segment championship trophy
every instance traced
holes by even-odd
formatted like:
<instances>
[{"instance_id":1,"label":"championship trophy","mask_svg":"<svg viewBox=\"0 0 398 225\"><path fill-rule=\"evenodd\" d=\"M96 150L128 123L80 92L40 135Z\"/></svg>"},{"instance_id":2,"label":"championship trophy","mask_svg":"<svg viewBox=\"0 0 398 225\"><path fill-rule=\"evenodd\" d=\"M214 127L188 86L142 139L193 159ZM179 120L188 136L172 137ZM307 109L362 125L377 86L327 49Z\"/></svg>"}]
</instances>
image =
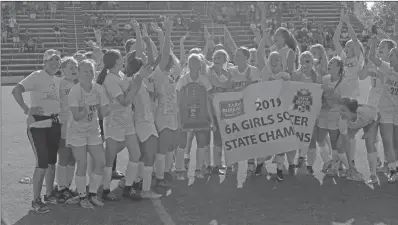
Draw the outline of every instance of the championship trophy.
<instances>
[{"instance_id":1,"label":"championship trophy","mask_svg":"<svg viewBox=\"0 0 398 225\"><path fill-rule=\"evenodd\" d=\"M208 115L208 107L207 103L208 99L208 95L205 87L196 83L190 83L181 89L180 96L181 96L180 103L180 111L182 130L206 130L210 129L211 125L211 121Z\"/></svg>"}]
</instances>

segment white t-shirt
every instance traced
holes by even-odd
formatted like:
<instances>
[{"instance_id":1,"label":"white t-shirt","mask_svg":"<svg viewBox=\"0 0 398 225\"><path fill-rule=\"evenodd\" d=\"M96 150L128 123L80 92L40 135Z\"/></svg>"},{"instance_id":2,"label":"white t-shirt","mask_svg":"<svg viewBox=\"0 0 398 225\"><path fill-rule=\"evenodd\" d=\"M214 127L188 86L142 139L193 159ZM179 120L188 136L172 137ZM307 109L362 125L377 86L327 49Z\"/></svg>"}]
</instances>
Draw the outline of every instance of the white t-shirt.
<instances>
[{"instance_id":1,"label":"white t-shirt","mask_svg":"<svg viewBox=\"0 0 398 225\"><path fill-rule=\"evenodd\" d=\"M358 73L362 66L364 62L364 59L362 53L359 59L356 56L350 59L346 59L348 58L343 50L340 55L341 58L344 62L344 68L345 74L344 78L342 82L342 97L354 98L358 98L360 96L359 87L359 80Z\"/></svg>"},{"instance_id":2,"label":"white t-shirt","mask_svg":"<svg viewBox=\"0 0 398 225\"><path fill-rule=\"evenodd\" d=\"M119 72L119 76L109 72L105 79L103 85L108 96L108 98L110 102L109 106L111 111L123 111L131 109L131 106L125 106L121 105L119 101L116 98L120 95L124 94L124 93L128 88L130 84L128 78L121 72Z\"/></svg>"},{"instance_id":3,"label":"white t-shirt","mask_svg":"<svg viewBox=\"0 0 398 225\"><path fill-rule=\"evenodd\" d=\"M178 80L176 87L176 90L179 91L188 84L194 82L199 84L205 87L206 91L212 90L211 89L212 87L208 77L202 74L199 75L197 80L195 81L193 81L189 73L184 75Z\"/></svg>"},{"instance_id":4,"label":"white t-shirt","mask_svg":"<svg viewBox=\"0 0 398 225\"><path fill-rule=\"evenodd\" d=\"M384 89L382 95L381 101L383 101L383 105L381 106L385 107L387 107L382 110L389 112L398 113L398 72L397 72L391 67L389 63L382 61L382 63L380 67L379 68L380 73L384 82Z\"/></svg>"},{"instance_id":5,"label":"white t-shirt","mask_svg":"<svg viewBox=\"0 0 398 225\"><path fill-rule=\"evenodd\" d=\"M60 93L60 110L61 110L59 114L60 121L63 123L67 121L69 118L69 111L68 96L70 92L70 91L75 84L73 81L66 80L64 77L60 82L59 95Z\"/></svg>"},{"instance_id":6,"label":"white t-shirt","mask_svg":"<svg viewBox=\"0 0 398 225\"><path fill-rule=\"evenodd\" d=\"M68 126L68 133L86 133L98 130L99 129L98 116L98 111L99 107L108 105L109 101L104 89L102 86L96 83L93 83L91 91L88 93L82 89L78 82L70 91L68 97L68 103L69 107L86 107L87 113L86 117L79 121L75 121L72 114L70 114Z\"/></svg>"},{"instance_id":7,"label":"white t-shirt","mask_svg":"<svg viewBox=\"0 0 398 225\"><path fill-rule=\"evenodd\" d=\"M237 66L230 68L231 73L233 82L234 81L249 81L247 80L256 81L261 81L262 79L260 72L257 67L251 66L252 65L248 65L248 67L242 73L238 71L238 66Z\"/></svg>"},{"instance_id":8,"label":"white t-shirt","mask_svg":"<svg viewBox=\"0 0 398 225\"><path fill-rule=\"evenodd\" d=\"M39 70L32 73L21 81L18 83L23 86L26 92L30 92L31 103L31 107L40 107L44 110L44 115L50 116L52 114L58 114L60 111L60 102L59 91L60 79L55 76L51 76L43 70Z\"/></svg>"},{"instance_id":9,"label":"white t-shirt","mask_svg":"<svg viewBox=\"0 0 398 225\"><path fill-rule=\"evenodd\" d=\"M382 78L380 73L374 64L370 61L367 63L368 73L371 81L370 83L370 87L367 101L367 105L370 105L376 108L378 108L379 102L383 89L383 82L381 78Z\"/></svg>"},{"instance_id":10,"label":"white t-shirt","mask_svg":"<svg viewBox=\"0 0 398 225\"><path fill-rule=\"evenodd\" d=\"M273 74L269 66L267 64L261 71L260 76L261 74L262 81L266 81L281 80L291 80L291 75L289 73L285 72L280 72L276 74Z\"/></svg>"}]
</instances>

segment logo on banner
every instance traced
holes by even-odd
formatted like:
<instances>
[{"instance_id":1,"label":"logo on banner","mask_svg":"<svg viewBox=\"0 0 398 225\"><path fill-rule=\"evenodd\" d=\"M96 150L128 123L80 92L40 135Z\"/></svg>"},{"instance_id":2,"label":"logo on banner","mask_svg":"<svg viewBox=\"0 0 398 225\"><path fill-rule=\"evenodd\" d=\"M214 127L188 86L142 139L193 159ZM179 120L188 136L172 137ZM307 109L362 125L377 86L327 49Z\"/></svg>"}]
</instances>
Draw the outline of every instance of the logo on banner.
<instances>
[{"instance_id":1,"label":"logo on banner","mask_svg":"<svg viewBox=\"0 0 398 225\"><path fill-rule=\"evenodd\" d=\"M294 105L293 110L297 110L302 113L305 113L306 111L310 112L311 111L311 107L313 103L313 98L311 92L307 89L301 89L299 90L298 90L296 95L295 95L293 99L293 103Z\"/></svg>"},{"instance_id":2,"label":"logo on banner","mask_svg":"<svg viewBox=\"0 0 398 225\"><path fill-rule=\"evenodd\" d=\"M220 107L220 118L224 120L225 119L231 119L240 116L244 114L243 99L238 99L240 100L228 101L220 101L219 105Z\"/></svg>"}]
</instances>

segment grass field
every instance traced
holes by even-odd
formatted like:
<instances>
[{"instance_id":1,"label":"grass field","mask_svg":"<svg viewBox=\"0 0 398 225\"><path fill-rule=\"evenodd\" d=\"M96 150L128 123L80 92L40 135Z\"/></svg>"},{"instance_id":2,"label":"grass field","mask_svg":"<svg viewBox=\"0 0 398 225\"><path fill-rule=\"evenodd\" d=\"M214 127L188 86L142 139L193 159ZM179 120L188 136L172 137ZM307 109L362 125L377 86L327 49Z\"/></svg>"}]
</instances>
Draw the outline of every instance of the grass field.
<instances>
[{"instance_id":1,"label":"grass field","mask_svg":"<svg viewBox=\"0 0 398 225\"><path fill-rule=\"evenodd\" d=\"M388 184L385 176L380 175L381 185L372 187L360 182L355 182L339 179L326 178L318 172L314 177L306 176L286 177L284 182L278 182L261 177L252 177L248 179L242 189L236 189L236 176L228 176L220 185L220 178L216 176L209 177L203 180L196 180L192 186L188 187L187 182L175 181L170 195L155 201L132 202L125 199L115 203L107 203L104 208L96 208L94 212L82 209L75 205L53 205L50 213L43 215L38 215L29 212L32 195L32 186L28 184L22 184L18 182L21 177L32 176L34 165L34 156L25 131L25 117L11 95L11 87L2 87L2 127L3 131L2 154L2 206L12 224L25 225L172 225L206 225L212 220L217 220L220 224L235 225L262 225L266 224L279 225L318 225L343 224L372 225L379 224L398 225L398 184ZM368 172L366 157L366 151L363 141L358 139L356 161L359 170L368 176ZM118 165L120 171L124 171L126 163L127 155L125 151L120 154ZM368 80L361 84L361 93L367 93ZM314 170L318 171L321 163L319 155ZM111 185L116 187L116 180ZM276 169L269 165L271 171Z\"/></svg>"}]
</instances>

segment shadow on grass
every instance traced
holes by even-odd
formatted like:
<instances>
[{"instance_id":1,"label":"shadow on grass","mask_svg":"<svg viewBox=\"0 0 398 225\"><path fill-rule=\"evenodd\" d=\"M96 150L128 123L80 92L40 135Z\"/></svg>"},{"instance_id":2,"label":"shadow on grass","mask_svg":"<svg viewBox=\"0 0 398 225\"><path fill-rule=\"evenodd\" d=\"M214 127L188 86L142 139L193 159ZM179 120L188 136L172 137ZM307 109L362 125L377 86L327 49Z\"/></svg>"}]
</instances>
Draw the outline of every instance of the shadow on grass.
<instances>
[{"instance_id":1,"label":"shadow on grass","mask_svg":"<svg viewBox=\"0 0 398 225\"><path fill-rule=\"evenodd\" d=\"M34 212L30 212L13 225L133 225L158 225L162 224L157 216L150 200L134 201L121 197L122 190L117 187L114 191L120 200L113 202L105 202L105 207L97 207L93 210L81 208L78 204L68 205L69 204L61 205L49 205L51 208L51 212L44 214L38 214Z\"/></svg>"}]
</instances>

